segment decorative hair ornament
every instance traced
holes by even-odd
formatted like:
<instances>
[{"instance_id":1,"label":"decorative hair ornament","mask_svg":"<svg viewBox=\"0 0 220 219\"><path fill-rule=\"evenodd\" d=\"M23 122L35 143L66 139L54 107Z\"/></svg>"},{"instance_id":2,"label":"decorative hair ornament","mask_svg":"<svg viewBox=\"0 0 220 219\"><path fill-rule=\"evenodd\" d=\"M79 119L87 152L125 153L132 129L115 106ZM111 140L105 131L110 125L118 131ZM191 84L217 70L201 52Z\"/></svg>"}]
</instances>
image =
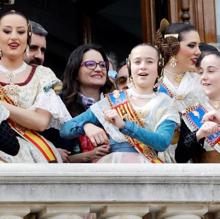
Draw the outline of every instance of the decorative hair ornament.
<instances>
[{"instance_id":1,"label":"decorative hair ornament","mask_svg":"<svg viewBox=\"0 0 220 219\"><path fill-rule=\"evenodd\" d=\"M154 39L156 47L160 50L162 42L163 42L163 38L165 37L163 37L167 28L169 25L169 23L167 19L163 18L160 23L160 26L155 35L155 41Z\"/></svg>"},{"instance_id":2,"label":"decorative hair ornament","mask_svg":"<svg viewBox=\"0 0 220 219\"><path fill-rule=\"evenodd\" d=\"M174 37L178 39L179 34L166 34L165 33L164 38L170 37Z\"/></svg>"},{"instance_id":3,"label":"decorative hair ornament","mask_svg":"<svg viewBox=\"0 0 220 219\"><path fill-rule=\"evenodd\" d=\"M161 64L165 65L170 59L170 58L175 56L179 50L180 46L179 39L178 40L179 34L165 34L166 30L169 25L169 23L165 18L163 19L162 19L160 23L160 27L156 33L155 36L155 44L161 54L162 58ZM159 65L162 67L164 66Z\"/></svg>"},{"instance_id":4,"label":"decorative hair ornament","mask_svg":"<svg viewBox=\"0 0 220 219\"><path fill-rule=\"evenodd\" d=\"M161 45L161 49L162 55L163 55L165 59L169 59L171 57L175 56L179 50L180 46L179 39L178 41L178 34L174 34L177 35L177 36L173 36L175 35L173 34L168 34L166 37L165 36Z\"/></svg>"}]
</instances>

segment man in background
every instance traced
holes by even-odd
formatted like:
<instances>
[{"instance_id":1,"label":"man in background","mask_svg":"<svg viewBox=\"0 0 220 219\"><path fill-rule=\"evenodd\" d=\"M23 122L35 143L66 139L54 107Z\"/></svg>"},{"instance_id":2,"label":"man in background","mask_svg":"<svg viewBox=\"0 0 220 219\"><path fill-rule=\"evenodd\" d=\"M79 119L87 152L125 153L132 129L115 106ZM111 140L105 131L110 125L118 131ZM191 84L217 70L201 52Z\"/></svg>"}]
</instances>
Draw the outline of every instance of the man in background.
<instances>
[{"instance_id":1,"label":"man in background","mask_svg":"<svg viewBox=\"0 0 220 219\"><path fill-rule=\"evenodd\" d=\"M30 43L24 59L28 64L37 66L39 65L43 65L45 56L46 46L46 37L48 34L48 33L39 23L32 21L30 21L31 28L32 32ZM67 159L69 155L69 153L67 150L59 148L57 148L64 162L67 162ZM41 133L41 135L51 140L51 138L53 135L53 130L56 130L52 128L50 128Z\"/></svg>"},{"instance_id":2,"label":"man in background","mask_svg":"<svg viewBox=\"0 0 220 219\"><path fill-rule=\"evenodd\" d=\"M48 33L39 23L32 21L30 21L30 22L32 33L29 48L26 53L25 60L28 64L33 65L43 65L45 56L46 44L46 37L48 34Z\"/></svg>"}]
</instances>

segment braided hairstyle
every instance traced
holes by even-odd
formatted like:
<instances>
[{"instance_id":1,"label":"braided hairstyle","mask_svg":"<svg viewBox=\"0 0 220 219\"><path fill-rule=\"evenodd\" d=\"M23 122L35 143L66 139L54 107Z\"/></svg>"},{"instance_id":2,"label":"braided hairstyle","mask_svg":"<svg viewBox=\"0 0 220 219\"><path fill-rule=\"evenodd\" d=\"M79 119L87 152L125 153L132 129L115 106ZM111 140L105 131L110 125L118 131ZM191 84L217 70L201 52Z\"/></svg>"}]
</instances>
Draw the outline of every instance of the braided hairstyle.
<instances>
[{"instance_id":1,"label":"braided hairstyle","mask_svg":"<svg viewBox=\"0 0 220 219\"><path fill-rule=\"evenodd\" d=\"M160 24L160 28L158 30L155 35L155 46L157 46L161 55L160 62L160 66L163 67L169 61L171 57L175 56L178 52L180 48L180 43L183 39L183 33L184 33L192 31L196 31L195 27L191 24L187 23L175 23L169 24L169 23L166 19L162 19Z\"/></svg>"}]
</instances>

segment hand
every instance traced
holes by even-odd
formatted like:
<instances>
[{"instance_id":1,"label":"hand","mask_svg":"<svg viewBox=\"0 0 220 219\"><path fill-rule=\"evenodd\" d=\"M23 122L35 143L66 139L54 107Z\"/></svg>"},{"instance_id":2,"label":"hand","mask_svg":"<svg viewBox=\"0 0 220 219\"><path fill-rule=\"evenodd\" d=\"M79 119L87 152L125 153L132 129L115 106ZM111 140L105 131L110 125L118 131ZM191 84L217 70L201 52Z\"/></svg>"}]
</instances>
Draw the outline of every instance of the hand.
<instances>
[{"instance_id":1,"label":"hand","mask_svg":"<svg viewBox=\"0 0 220 219\"><path fill-rule=\"evenodd\" d=\"M114 109L110 109L112 110L106 110L105 109L104 114L106 121L107 121L111 123L120 129L124 127L125 124L123 120L119 115L118 112Z\"/></svg>"},{"instance_id":2,"label":"hand","mask_svg":"<svg viewBox=\"0 0 220 219\"><path fill-rule=\"evenodd\" d=\"M90 159L95 160L100 159L102 157L108 154L109 152L110 146L107 144L103 144L105 145L102 145L98 147L94 148L94 150L92 152L92 158Z\"/></svg>"},{"instance_id":3,"label":"hand","mask_svg":"<svg viewBox=\"0 0 220 219\"><path fill-rule=\"evenodd\" d=\"M69 159L68 158L71 153L71 152L65 149L59 148L56 149L59 151L59 152L64 163L65 161L65 163L69 162Z\"/></svg>"},{"instance_id":4,"label":"hand","mask_svg":"<svg viewBox=\"0 0 220 219\"><path fill-rule=\"evenodd\" d=\"M206 113L203 118L202 121L204 122L208 121L212 121L220 124L220 111L211 111L207 113Z\"/></svg>"},{"instance_id":5,"label":"hand","mask_svg":"<svg viewBox=\"0 0 220 219\"><path fill-rule=\"evenodd\" d=\"M107 144L109 141L108 137L105 131L101 128L90 123L88 123L84 125L84 129L85 133L95 147L101 144Z\"/></svg>"},{"instance_id":6,"label":"hand","mask_svg":"<svg viewBox=\"0 0 220 219\"><path fill-rule=\"evenodd\" d=\"M197 132L196 135L197 136L197 140L199 140L210 135L219 131L220 131L220 128L217 123L210 121L206 121L208 122L205 122Z\"/></svg>"}]
</instances>

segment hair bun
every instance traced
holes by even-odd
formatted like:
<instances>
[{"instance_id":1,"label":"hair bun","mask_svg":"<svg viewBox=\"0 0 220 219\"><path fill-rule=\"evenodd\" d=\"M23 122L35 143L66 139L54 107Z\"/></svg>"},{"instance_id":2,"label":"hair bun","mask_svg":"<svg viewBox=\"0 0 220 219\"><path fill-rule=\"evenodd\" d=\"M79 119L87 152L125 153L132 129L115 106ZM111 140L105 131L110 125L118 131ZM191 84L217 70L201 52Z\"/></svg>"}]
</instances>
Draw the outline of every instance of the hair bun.
<instances>
[{"instance_id":1,"label":"hair bun","mask_svg":"<svg viewBox=\"0 0 220 219\"><path fill-rule=\"evenodd\" d=\"M163 18L160 23L159 31L163 34L165 33L167 27L170 25L168 20L165 18Z\"/></svg>"}]
</instances>

